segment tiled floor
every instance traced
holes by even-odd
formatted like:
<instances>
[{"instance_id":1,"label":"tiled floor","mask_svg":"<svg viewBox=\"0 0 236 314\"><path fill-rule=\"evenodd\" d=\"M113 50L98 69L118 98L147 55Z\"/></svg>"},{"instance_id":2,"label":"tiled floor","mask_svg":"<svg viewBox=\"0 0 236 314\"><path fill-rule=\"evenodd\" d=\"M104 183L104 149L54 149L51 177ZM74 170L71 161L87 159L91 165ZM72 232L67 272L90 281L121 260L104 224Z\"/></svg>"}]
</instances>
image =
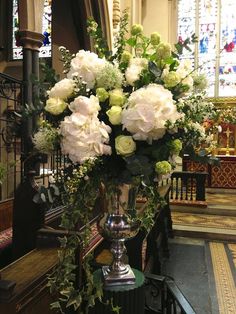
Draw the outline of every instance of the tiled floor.
<instances>
[{"instance_id":1,"label":"tiled floor","mask_svg":"<svg viewBox=\"0 0 236 314\"><path fill-rule=\"evenodd\" d=\"M208 205L209 206L214 205L221 206L219 205L223 206L235 207L235 212L236 210L236 191L234 190L229 190L228 192L224 190L225 192L223 193L219 191L217 194L217 191L208 191L206 194L206 198Z\"/></svg>"},{"instance_id":2,"label":"tiled floor","mask_svg":"<svg viewBox=\"0 0 236 314\"><path fill-rule=\"evenodd\" d=\"M211 191L207 191L206 197L207 207L203 208L195 208L188 206L184 208L181 205L173 208L172 213L173 228L177 235L185 235L191 232L197 236L204 238L223 240L227 240L236 241L236 192L231 190L230 191L224 190L219 192L219 190L214 191L210 190Z\"/></svg>"}]
</instances>

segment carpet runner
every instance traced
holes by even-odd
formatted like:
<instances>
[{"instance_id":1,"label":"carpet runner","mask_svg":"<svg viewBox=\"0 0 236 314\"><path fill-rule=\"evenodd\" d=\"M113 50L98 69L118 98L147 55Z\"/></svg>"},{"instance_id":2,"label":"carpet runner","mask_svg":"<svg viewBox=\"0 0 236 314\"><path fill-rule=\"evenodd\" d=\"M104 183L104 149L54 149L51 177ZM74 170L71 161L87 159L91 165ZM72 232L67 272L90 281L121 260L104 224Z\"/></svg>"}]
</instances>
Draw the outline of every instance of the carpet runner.
<instances>
[{"instance_id":1,"label":"carpet runner","mask_svg":"<svg viewBox=\"0 0 236 314\"><path fill-rule=\"evenodd\" d=\"M214 283L215 287L212 285L210 286L211 290L215 289L217 297L218 309L219 314L231 314L236 313L236 244L230 243L209 242L208 245L210 256L211 261L210 262L214 278ZM214 314L214 311L211 312Z\"/></svg>"}]
</instances>

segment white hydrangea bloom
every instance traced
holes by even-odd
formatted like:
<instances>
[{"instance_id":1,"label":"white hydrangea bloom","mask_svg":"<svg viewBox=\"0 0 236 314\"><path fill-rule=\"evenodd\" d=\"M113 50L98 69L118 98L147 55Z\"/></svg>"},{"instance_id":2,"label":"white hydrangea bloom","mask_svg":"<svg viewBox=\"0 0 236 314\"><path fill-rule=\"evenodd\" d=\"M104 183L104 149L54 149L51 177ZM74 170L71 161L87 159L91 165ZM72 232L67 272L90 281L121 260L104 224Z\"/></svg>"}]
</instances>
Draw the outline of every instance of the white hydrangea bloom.
<instances>
[{"instance_id":1,"label":"white hydrangea bloom","mask_svg":"<svg viewBox=\"0 0 236 314\"><path fill-rule=\"evenodd\" d=\"M127 107L123 111L122 116L122 120L123 128L128 130L132 134L135 140L147 140L148 142L152 142L152 140L157 140L163 137L166 131L166 125L167 119L173 123L182 116L178 111L172 97L172 93L161 85L155 84L149 84L148 86L140 88L132 93L129 97Z\"/></svg>"},{"instance_id":2,"label":"white hydrangea bloom","mask_svg":"<svg viewBox=\"0 0 236 314\"><path fill-rule=\"evenodd\" d=\"M148 60L143 58L132 58L130 60L128 68L126 70L125 74L126 80L128 84L133 86L135 82L135 81L139 80L140 75L143 69L147 68L148 62Z\"/></svg>"},{"instance_id":3,"label":"white hydrangea bloom","mask_svg":"<svg viewBox=\"0 0 236 314\"><path fill-rule=\"evenodd\" d=\"M74 88L74 81L71 79L65 78L60 81L56 83L48 93L49 98L59 98L65 100L73 94Z\"/></svg>"},{"instance_id":4,"label":"white hydrangea bloom","mask_svg":"<svg viewBox=\"0 0 236 314\"><path fill-rule=\"evenodd\" d=\"M109 133L111 132L111 128L107 125L102 122L100 122L96 115L83 115L78 112L74 112L69 116L65 117L60 126L60 132L62 136L61 147L63 153L68 155L72 162L77 163L82 163L87 160L98 156L107 155L111 155L111 147L108 145L109 141Z\"/></svg>"},{"instance_id":5,"label":"white hydrangea bloom","mask_svg":"<svg viewBox=\"0 0 236 314\"><path fill-rule=\"evenodd\" d=\"M82 79L82 81L86 82L88 88L92 89L94 86L96 81L96 77L98 73L100 73L102 69L105 65L107 61L104 59L99 58L98 55L92 52L83 50L80 50L76 55L71 61L71 66L70 70L67 74L68 79L69 78L73 78L74 74Z\"/></svg>"},{"instance_id":6,"label":"white hydrangea bloom","mask_svg":"<svg viewBox=\"0 0 236 314\"><path fill-rule=\"evenodd\" d=\"M100 109L99 103L99 99L96 97L92 95L91 94L90 98L83 96L78 96L78 97L74 99L74 101L70 103L69 107L72 112L78 112L86 116L89 115L97 114Z\"/></svg>"}]
</instances>

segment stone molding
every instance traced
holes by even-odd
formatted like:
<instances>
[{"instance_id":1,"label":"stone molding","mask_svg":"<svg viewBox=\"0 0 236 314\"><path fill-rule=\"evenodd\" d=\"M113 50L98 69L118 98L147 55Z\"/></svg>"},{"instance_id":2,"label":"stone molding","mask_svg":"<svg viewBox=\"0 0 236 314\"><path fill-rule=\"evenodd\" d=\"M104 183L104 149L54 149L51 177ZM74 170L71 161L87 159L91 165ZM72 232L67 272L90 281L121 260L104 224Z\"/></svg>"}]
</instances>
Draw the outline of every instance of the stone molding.
<instances>
[{"instance_id":1,"label":"stone molding","mask_svg":"<svg viewBox=\"0 0 236 314\"><path fill-rule=\"evenodd\" d=\"M39 51L39 49L42 45L44 37L44 35L43 34L27 30L22 30L19 32L20 40L20 44L26 49L34 50Z\"/></svg>"}]
</instances>

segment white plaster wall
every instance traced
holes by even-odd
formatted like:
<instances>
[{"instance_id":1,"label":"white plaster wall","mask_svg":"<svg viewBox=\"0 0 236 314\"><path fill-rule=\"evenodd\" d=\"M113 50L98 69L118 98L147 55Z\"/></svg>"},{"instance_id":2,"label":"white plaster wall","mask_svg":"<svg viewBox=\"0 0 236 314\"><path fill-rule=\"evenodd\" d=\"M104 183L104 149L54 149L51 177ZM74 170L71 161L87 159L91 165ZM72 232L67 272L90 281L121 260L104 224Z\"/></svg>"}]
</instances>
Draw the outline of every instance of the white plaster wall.
<instances>
[{"instance_id":1,"label":"white plaster wall","mask_svg":"<svg viewBox=\"0 0 236 314\"><path fill-rule=\"evenodd\" d=\"M126 8L130 9L130 24L138 23L142 24L144 28L144 34L148 36L155 31L159 32L163 41L169 42L173 44L176 42L176 0L120 0L120 6L122 11Z\"/></svg>"},{"instance_id":2,"label":"white plaster wall","mask_svg":"<svg viewBox=\"0 0 236 314\"><path fill-rule=\"evenodd\" d=\"M168 41L168 0L143 0L142 3L142 22L144 29L144 33L149 36L152 32L156 31L160 33L163 41Z\"/></svg>"}]
</instances>

